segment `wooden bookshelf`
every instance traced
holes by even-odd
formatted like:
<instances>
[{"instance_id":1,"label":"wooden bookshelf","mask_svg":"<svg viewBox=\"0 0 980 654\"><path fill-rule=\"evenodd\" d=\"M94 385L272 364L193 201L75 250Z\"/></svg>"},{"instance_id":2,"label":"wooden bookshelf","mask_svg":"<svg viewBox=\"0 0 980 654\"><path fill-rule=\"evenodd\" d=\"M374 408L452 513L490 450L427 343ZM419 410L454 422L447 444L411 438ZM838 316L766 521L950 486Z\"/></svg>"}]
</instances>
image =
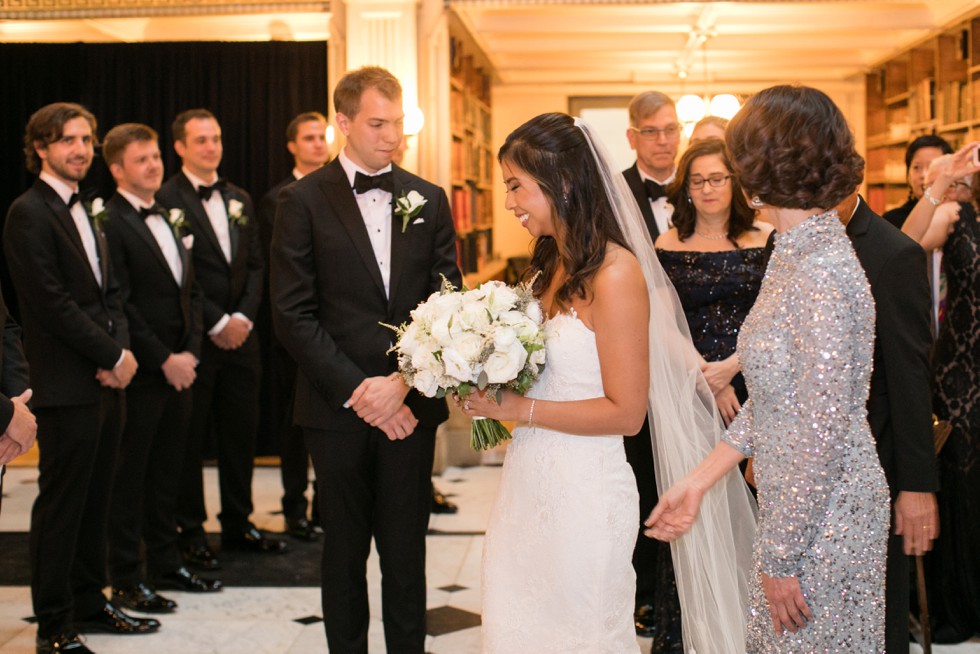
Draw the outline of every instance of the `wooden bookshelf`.
<instances>
[{"instance_id":1,"label":"wooden bookshelf","mask_svg":"<svg viewBox=\"0 0 980 654\"><path fill-rule=\"evenodd\" d=\"M449 20L450 56L450 107L452 212L458 237L457 245L460 268L464 274L479 278L481 271L494 261L493 241L492 178L494 152L492 145L492 99L491 94L493 71L486 56L480 49L461 21L450 11Z\"/></svg>"},{"instance_id":2,"label":"wooden bookshelf","mask_svg":"<svg viewBox=\"0 0 980 654\"><path fill-rule=\"evenodd\" d=\"M876 66L866 75L867 125L866 179L869 205L879 214L905 203L908 195L904 157L906 147L911 140L924 134L939 134L955 148L972 140L980 139L980 10L972 17L947 26L918 45Z\"/></svg>"}]
</instances>

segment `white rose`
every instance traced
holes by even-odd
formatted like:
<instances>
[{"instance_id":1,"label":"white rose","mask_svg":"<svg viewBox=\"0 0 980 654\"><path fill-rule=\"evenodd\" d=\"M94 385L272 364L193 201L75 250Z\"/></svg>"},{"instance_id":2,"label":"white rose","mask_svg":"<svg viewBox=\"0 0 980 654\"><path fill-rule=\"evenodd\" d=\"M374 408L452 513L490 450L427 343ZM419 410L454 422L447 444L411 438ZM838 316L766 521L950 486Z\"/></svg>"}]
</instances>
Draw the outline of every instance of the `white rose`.
<instances>
[{"instance_id":1,"label":"white rose","mask_svg":"<svg viewBox=\"0 0 980 654\"><path fill-rule=\"evenodd\" d=\"M449 324L453 317L452 315L444 315L438 317L433 320L430 329L430 334L435 343L444 348L452 345L452 336Z\"/></svg>"},{"instance_id":2,"label":"white rose","mask_svg":"<svg viewBox=\"0 0 980 654\"><path fill-rule=\"evenodd\" d=\"M518 339L514 329L506 326L501 325L494 331L494 344L496 349L507 349Z\"/></svg>"},{"instance_id":3,"label":"white rose","mask_svg":"<svg viewBox=\"0 0 980 654\"><path fill-rule=\"evenodd\" d=\"M104 208L104 202L101 197L97 197L92 201L91 208L91 214L99 214L103 212Z\"/></svg>"},{"instance_id":4,"label":"white rose","mask_svg":"<svg viewBox=\"0 0 980 654\"><path fill-rule=\"evenodd\" d=\"M419 339L421 335L417 324L413 321L406 329L401 336L398 342L398 350L403 353L410 356L415 352L419 345Z\"/></svg>"},{"instance_id":5,"label":"white rose","mask_svg":"<svg viewBox=\"0 0 980 654\"><path fill-rule=\"evenodd\" d=\"M490 317L487 312L487 304L481 301L464 301L457 315L460 324L462 328L480 332L485 331L490 325Z\"/></svg>"},{"instance_id":6,"label":"white rose","mask_svg":"<svg viewBox=\"0 0 980 654\"><path fill-rule=\"evenodd\" d=\"M243 209L243 204L240 200L232 199L228 203L228 212L229 216L234 217L241 217Z\"/></svg>"},{"instance_id":7,"label":"white rose","mask_svg":"<svg viewBox=\"0 0 980 654\"><path fill-rule=\"evenodd\" d=\"M413 387L415 388L426 397L435 397L439 389L439 385L440 375L433 371L428 370L424 370L416 373L413 380Z\"/></svg>"},{"instance_id":8,"label":"white rose","mask_svg":"<svg viewBox=\"0 0 980 654\"><path fill-rule=\"evenodd\" d=\"M442 360L445 367L445 374L450 377L461 382L468 382L473 381L469 363L462 357L460 353L450 347L442 351Z\"/></svg>"},{"instance_id":9,"label":"white rose","mask_svg":"<svg viewBox=\"0 0 980 654\"><path fill-rule=\"evenodd\" d=\"M527 358L527 351L515 338L507 348L498 347L490 356L483 366L490 384L504 384L512 381L523 368Z\"/></svg>"},{"instance_id":10,"label":"white rose","mask_svg":"<svg viewBox=\"0 0 980 654\"><path fill-rule=\"evenodd\" d=\"M530 362L534 365L539 366L545 364L546 357L544 349L540 349L533 352L530 356Z\"/></svg>"},{"instance_id":11,"label":"white rose","mask_svg":"<svg viewBox=\"0 0 980 654\"><path fill-rule=\"evenodd\" d=\"M525 309L525 314L529 319L537 324L541 324L543 317L540 304L537 300L532 300Z\"/></svg>"},{"instance_id":12,"label":"white rose","mask_svg":"<svg viewBox=\"0 0 980 654\"><path fill-rule=\"evenodd\" d=\"M415 190L410 190L406 196L409 203L410 210L420 206L424 205L427 201L419 192Z\"/></svg>"},{"instance_id":13,"label":"white rose","mask_svg":"<svg viewBox=\"0 0 980 654\"><path fill-rule=\"evenodd\" d=\"M471 363L476 361L484 347L484 339L479 334L471 332L464 332L454 337L452 346L466 361Z\"/></svg>"},{"instance_id":14,"label":"white rose","mask_svg":"<svg viewBox=\"0 0 980 654\"><path fill-rule=\"evenodd\" d=\"M504 311L512 309L517 302L519 298L512 288L500 282L492 283L494 284L488 295L489 307L492 314L496 315Z\"/></svg>"},{"instance_id":15,"label":"white rose","mask_svg":"<svg viewBox=\"0 0 980 654\"><path fill-rule=\"evenodd\" d=\"M430 371L441 374L442 370L442 365L434 355L431 349L427 348L418 348L411 356L411 365L417 371Z\"/></svg>"}]
</instances>

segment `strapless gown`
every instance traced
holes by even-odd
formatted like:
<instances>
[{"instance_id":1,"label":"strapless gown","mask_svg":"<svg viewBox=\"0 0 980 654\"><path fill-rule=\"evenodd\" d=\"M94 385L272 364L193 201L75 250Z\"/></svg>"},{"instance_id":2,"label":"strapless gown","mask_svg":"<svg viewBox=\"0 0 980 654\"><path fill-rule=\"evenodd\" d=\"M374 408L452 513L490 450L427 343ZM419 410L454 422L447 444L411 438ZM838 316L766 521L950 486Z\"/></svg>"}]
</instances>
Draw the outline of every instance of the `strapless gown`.
<instances>
[{"instance_id":1,"label":"strapless gown","mask_svg":"<svg viewBox=\"0 0 980 654\"><path fill-rule=\"evenodd\" d=\"M490 654L545 654L549 653L628 654L639 653L632 617L636 580L631 561L635 541L639 500L635 479L626 459L621 435L582 436L536 427L516 429L506 454L498 494L486 534L483 564L483 652ZM569 401L600 397L604 394L594 333L574 315L560 314L546 323L546 368L527 396L545 400Z\"/></svg>"}]
</instances>

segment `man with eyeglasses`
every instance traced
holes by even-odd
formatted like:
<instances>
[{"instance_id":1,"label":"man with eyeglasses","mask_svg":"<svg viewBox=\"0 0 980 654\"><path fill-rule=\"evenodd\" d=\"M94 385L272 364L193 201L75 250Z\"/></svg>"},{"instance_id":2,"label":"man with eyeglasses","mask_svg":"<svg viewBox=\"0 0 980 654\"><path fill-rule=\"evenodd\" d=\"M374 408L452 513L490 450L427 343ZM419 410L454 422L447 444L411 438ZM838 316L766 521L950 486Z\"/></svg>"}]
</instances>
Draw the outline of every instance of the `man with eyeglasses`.
<instances>
[{"instance_id":1,"label":"man with eyeglasses","mask_svg":"<svg viewBox=\"0 0 980 654\"><path fill-rule=\"evenodd\" d=\"M676 169L676 159L680 142L681 126L677 117L674 101L665 94L655 91L648 91L635 96L628 105L630 125L626 133L631 147L636 153L637 159L635 165L622 172L638 203L653 240L670 227L672 208L667 202L665 187L673 181Z\"/></svg>"},{"instance_id":2,"label":"man with eyeglasses","mask_svg":"<svg viewBox=\"0 0 980 654\"><path fill-rule=\"evenodd\" d=\"M664 93L649 91L635 96L629 104L629 127L626 133L631 147L636 153L636 164L622 172L635 197L653 241L670 227L673 208L667 201L664 188L674 180L681 127L678 121L674 101ZM677 596L674 583L657 585L658 571L667 570L672 578L669 544L639 534L632 559L637 578L634 619L637 635L644 637L657 636L657 644L670 646L669 652L680 651L680 634L657 634L656 624L676 623L680 620L655 619L654 599L672 593ZM642 522L658 501L649 424L646 420L641 430L635 437L623 439L627 458L634 472L640 496L640 518L637 524L638 532L643 529ZM668 611L680 604L676 599L664 601L661 608ZM654 651L668 651L661 648Z\"/></svg>"}]
</instances>

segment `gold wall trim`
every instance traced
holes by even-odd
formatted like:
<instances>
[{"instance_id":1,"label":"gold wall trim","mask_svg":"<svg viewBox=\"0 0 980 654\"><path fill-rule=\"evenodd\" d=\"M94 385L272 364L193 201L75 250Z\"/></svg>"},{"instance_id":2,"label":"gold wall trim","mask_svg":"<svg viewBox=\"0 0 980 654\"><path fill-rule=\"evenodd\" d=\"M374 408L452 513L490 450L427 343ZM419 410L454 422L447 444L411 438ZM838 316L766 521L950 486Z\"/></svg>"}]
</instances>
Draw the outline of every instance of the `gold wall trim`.
<instances>
[{"instance_id":1,"label":"gold wall trim","mask_svg":"<svg viewBox=\"0 0 980 654\"><path fill-rule=\"evenodd\" d=\"M0 20L53 20L109 18L160 17L268 13L329 13L331 2L277 2L273 0L230 0L226 2L219 0L208 0L204 4L198 0L0 0Z\"/></svg>"}]
</instances>

